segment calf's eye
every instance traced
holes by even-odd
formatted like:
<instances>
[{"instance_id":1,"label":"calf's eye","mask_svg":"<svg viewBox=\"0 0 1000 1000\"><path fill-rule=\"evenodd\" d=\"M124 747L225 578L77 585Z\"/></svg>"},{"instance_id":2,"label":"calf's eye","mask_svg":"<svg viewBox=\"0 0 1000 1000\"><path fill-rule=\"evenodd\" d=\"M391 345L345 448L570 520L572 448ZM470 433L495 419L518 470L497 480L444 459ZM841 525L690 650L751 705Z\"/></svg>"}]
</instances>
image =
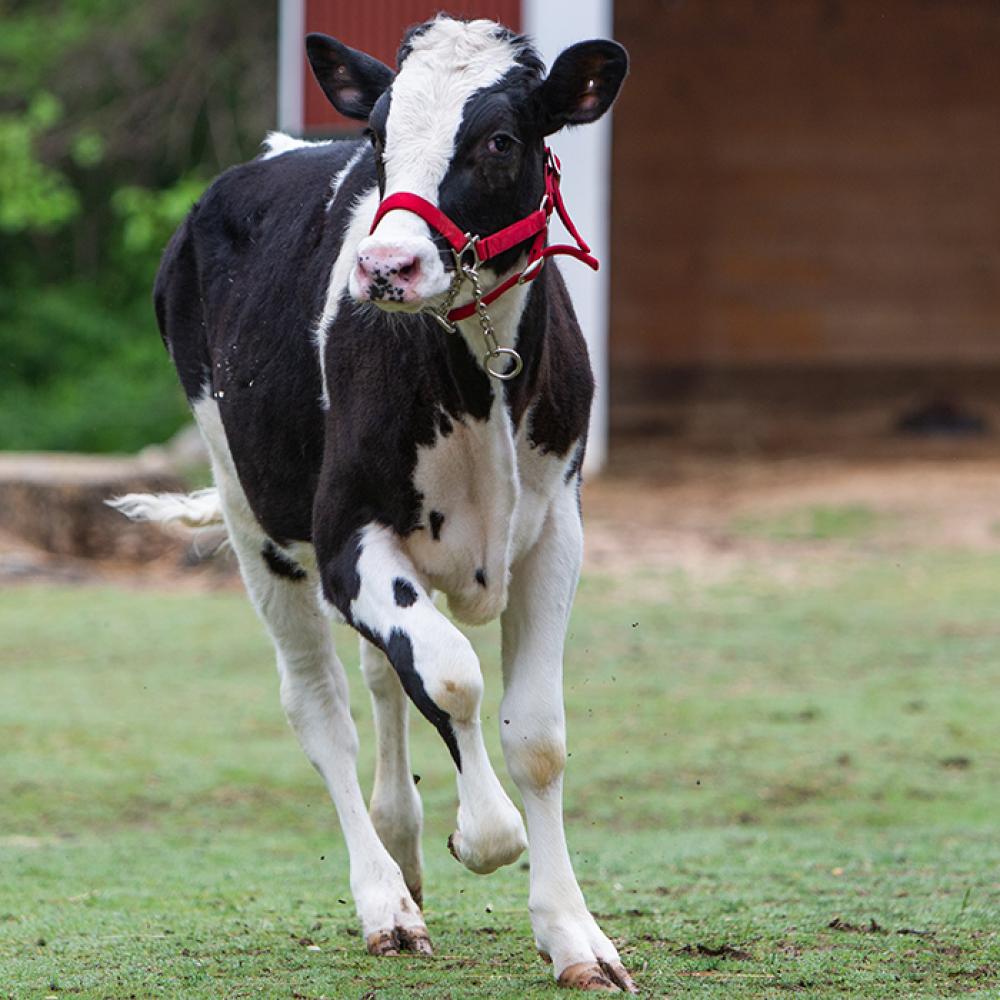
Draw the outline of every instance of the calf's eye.
<instances>
[{"instance_id":1,"label":"calf's eye","mask_svg":"<svg viewBox=\"0 0 1000 1000\"><path fill-rule=\"evenodd\" d=\"M487 144L487 149L490 154L503 156L508 153L513 147L516 140L512 137L502 133L498 133L490 138Z\"/></svg>"}]
</instances>

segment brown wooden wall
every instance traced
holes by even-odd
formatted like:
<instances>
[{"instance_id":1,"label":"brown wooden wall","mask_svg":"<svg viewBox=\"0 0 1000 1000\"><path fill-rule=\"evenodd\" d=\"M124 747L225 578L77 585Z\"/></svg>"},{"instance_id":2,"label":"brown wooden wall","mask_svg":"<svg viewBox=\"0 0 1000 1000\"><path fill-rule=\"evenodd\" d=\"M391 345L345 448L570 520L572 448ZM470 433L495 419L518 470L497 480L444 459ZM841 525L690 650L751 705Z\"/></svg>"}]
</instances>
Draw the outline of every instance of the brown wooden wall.
<instances>
[{"instance_id":1,"label":"brown wooden wall","mask_svg":"<svg viewBox=\"0 0 1000 1000\"><path fill-rule=\"evenodd\" d=\"M726 365L923 365L1000 363L1000 0L617 0L616 37L630 49L633 66L615 115L611 358L615 367Z\"/></svg>"}]
</instances>

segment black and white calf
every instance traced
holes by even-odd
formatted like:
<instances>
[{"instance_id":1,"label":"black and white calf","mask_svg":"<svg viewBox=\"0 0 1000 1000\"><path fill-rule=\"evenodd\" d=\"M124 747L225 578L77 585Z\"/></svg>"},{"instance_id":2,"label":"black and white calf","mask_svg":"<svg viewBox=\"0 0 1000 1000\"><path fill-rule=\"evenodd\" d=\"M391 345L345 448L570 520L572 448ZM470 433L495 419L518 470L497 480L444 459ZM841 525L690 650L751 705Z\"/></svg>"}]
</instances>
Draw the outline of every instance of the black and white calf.
<instances>
[{"instance_id":1,"label":"black and white calf","mask_svg":"<svg viewBox=\"0 0 1000 1000\"><path fill-rule=\"evenodd\" d=\"M200 524L223 518L251 598L275 642L283 708L336 805L349 851L352 889L370 952L431 952L421 910L421 803L411 778L407 742L407 696L440 732L455 763L460 805L449 849L468 869L485 874L514 861L530 843L530 911L535 940L562 984L597 990L635 989L614 947L589 912L573 872L564 835L561 803L565 748L562 684L564 636L582 555L578 487L593 386L586 351L563 281L552 263L536 264L545 238L528 235L479 263L474 247L462 255L416 210L391 210L372 225L382 201L400 193L440 211L461 233L486 237L536 215L555 174L543 140L563 126L592 122L609 110L627 70L626 52L613 41L581 42L562 53L548 75L528 42L493 23L440 17L409 32L400 48L397 71L326 36L309 36L308 57L325 92L339 112L368 123L367 139L308 144L276 134L262 156L217 178L169 243L154 290L158 323L211 454L216 489L189 497L127 496L116 503L129 516ZM522 795L528 832L488 761L480 728L481 671L469 640L435 604L434 591L444 592L454 619L475 625L501 617L503 654L502 746L510 773ZM378 748L374 790L367 810L356 776L357 735L348 710L347 680L332 643L328 615L335 609L361 634L363 675L372 695ZM480 311L475 302L531 264L534 281L515 282Z\"/></svg>"}]
</instances>

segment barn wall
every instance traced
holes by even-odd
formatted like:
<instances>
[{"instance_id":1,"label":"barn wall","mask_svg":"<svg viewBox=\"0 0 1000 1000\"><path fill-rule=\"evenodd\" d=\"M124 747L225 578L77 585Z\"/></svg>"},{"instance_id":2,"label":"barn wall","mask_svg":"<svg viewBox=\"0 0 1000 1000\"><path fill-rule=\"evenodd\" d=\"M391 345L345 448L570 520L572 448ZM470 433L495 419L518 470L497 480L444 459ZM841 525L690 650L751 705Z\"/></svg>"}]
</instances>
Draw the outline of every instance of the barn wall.
<instances>
[{"instance_id":1,"label":"barn wall","mask_svg":"<svg viewBox=\"0 0 1000 1000\"><path fill-rule=\"evenodd\" d=\"M611 362L616 371L693 366L922 366L1000 363L1000 2L988 0L617 0L615 34L631 51L633 71L615 112Z\"/></svg>"}]
</instances>

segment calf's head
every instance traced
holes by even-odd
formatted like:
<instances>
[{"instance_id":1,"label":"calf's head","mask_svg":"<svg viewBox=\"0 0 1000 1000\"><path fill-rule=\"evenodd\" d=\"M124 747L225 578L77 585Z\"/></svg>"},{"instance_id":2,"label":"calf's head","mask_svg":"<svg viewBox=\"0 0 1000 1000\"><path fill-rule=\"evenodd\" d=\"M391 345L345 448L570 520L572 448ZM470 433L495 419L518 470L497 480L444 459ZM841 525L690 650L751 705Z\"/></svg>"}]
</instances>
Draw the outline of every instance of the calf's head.
<instances>
[{"instance_id":1,"label":"calf's head","mask_svg":"<svg viewBox=\"0 0 1000 1000\"><path fill-rule=\"evenodd\" d=\"M490 21L461 21L442 16L410 30L399 49L396 73L374 58L319 33L307 37L308 58L321 88L341 115L368 122L366 133L373 147L380 196L410 191L442 209L465 233L482 236L495 232L536 210L544 192L543 163L545 137L568 125L585 124L599 119L613 103L629 66L625 50L614 41L596 40L575 44L558 56L547 78L537 53L525 39ZM449 287L454 264L446 243L418 215L399 210L385 215L373 233L362 241L348 287L353 298L391 309L415 311L441 300ZM528 247L522 245L490 261L488 266L499 274L513 267Z\"/></svg>"}]
</instances>

